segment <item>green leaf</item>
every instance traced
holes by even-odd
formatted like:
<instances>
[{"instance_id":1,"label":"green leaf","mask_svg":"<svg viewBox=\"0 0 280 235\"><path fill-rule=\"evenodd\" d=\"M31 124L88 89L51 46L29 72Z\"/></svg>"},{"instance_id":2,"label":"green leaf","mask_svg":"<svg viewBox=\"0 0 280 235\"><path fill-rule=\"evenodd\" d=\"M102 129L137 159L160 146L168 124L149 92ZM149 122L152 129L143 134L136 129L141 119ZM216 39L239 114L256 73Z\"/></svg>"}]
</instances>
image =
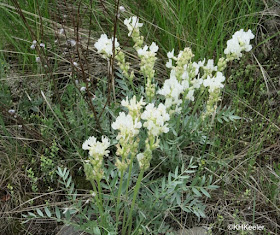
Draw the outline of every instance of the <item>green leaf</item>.
<instances>
[{"instance_id":1,"label":"green leaf","mask_svg":"<svg viewBox=\"0 0 280 235\"><path fill-rule=\"evenodd\" d=\"M73 200L76 200L77 195L77 191L76 189L73 196Z\"/></svg>"},{"instance_id":2,"label":"green leaf","mask_svg":"<svg viewBox=\"0 0 280 235\"><path fill-rule=\"evenodd\" d=\"M210 198L211 197L209 193L203 188L201 188L201 191L205 196Z\"/></svg>"},{"instance_id":3,"label":"green leaf","mask_svg":"<svg viewBox=\"0 0 280 235\"><path fill-rule=\"evenodd\" d=\"M61 218L61 214L59 209L56 205L55 209L55 213L58 220L62 219Z\"/></svg>"},{"instance_id":4,"label":"green leaf","mask_svg":"<svg viewBox=\"0 0 280 235\"><path fill-rule=\"evenodd\" d=\"M176 201L179 206L181 203L181 199L180 194L176 194Z\"/></svg>"},{"instance_id":5,"label":"green leaf","mask_svg":"<svg viewBox=\"0 0 280 235\"><path fill-rule=\"evenodd\" d=\"M44 215L42 211L38 208L37 207L36 211L39 216L44 217Z\"/></svg>"},{"instance_id":6,"label":"green leaf","mask_svg":"<svg viewBox=\"0 0 280 235\"><path fill-rule=\"evenodd\" d=\"M206 187L209 189L213 189L211 190L217 189L220 187L216 185L210 185Z\"/></svg>"},{"instance_id":7,"label":"green leaf","mask_svg":"<svg viewBox=\"0 0 280 235\"><path fill-rule=\"evenodd\" d=\"M179 171L178 165L175 170L175 178L179 177L178 176L178 169Z\"/></svg>"},{"instance_id":8,"label":"green leaf","mask_svg":"<svg viewBox=\"0 0 280 235\"><path fill-rule=\"evenodd\" d=\"M195 184L198 182L199 178L197 177L194 179L193 180L191 184L191 186L197 185Z\"/></svg>"},{"instance_id":9,"label":"green leaf","mask_svg":"<svg viewBox=\"0 0 280 235\"><path fill-rule=\"evenodd\" d=\"M69 188L69 193L72 194L74 190L74 183L72 183L70 189Z\"/></svg>"},{"instance_id":10,"label":"green leaf","mask_svg":"<svg viewBox=\"0 0 280 235\"><path fill-rule=\"evenodd\" d=\"M163 178L162 183L162 190L166 189L165 188L165 178Z\"/></svg>"},{"instance_id":11,"label":"green leaf","mask_svg":"<svg viewBox=\"0 0 280 235\"><path fill-rule=\"evenodd\" d=\"M46 207L44 209L47 216L50 217L51 217L51 213L49 209Z\"/></svg>"},{"instance_id":12,"label":"green leaf","mask_svg":"<svg viewBox=\"0 0 280 235\"><path fill-rule=\"evenodd\" d=\"M68 178L70 171L68 170L64 176L63 179L66 180Z\"/></svg>"},{"instance_id":13,"label":"green leaf","mask_svg":"<svg viewBox=\"0 0 280 235\"><path fill-rule=\"evenodd\" d=\"M191 212L189 209L183 206L182 205L181 209L186 212L189 213Z\"/></svg>"},{"instance_id":14,"label":"green leaf","mask_svg":"<svg viewBox=\"0 0 280 235\"><path fill-rule=\"evenodd\" d=\"M227 122L229 122L229 119L225 116L223 116L223 119Z\"/></svg>"},{"instance_id":15,"label":"green leaf","mask_svg":"<svg viewBox=\"0 0 280 235\"><path fill-rule=\"evenodd\" d=\"M34 213L30 212L28 212L28 215L35 218L37 217Z\"/></svg>"},{"instance_id":16,"label":"green leaf","mask_svg":"<svg viewBox=\"0 0 280 235\"><path fill-rule=\"evenodd\" d=\"M65 173L66 175L67 169L68 168L64 168L63 174L62 172L63 178L64 178Z\"/></svg>"},{"instance_id":17,"label":"green leaf","mask_svg":"<svg viewBox=\"0 0 280 235\"><path fill-rule=\"evenodd\" d=\"M205 183L206 179L205 175L203 175L200 185L201 186L203 186Z\"/></svg>"},{"instance_id":18,"label":"green leaf","mask_svg":"<svg viewBox=\"0 0 280 235\"><path fill-rule=\"evenodd\" d=\"M56 171L59 176L62 177L63 175L62 171L60 167L58 167L58 171Z\"/></svg>"},{"instance_id":19,"label":"green leaf","mask_svg":"<svg viewBox=\"0 0 280 235\"><path fill-rule=\"evenodd\" d=\"M93 230L94 234L99 235L101 235L101 232L99 228L98 227L94 227Z\"/></svg>"},{"instance_id":20,"label":"green leaf","mask_svg":"<svg viewBox=\"0 0 280 235\"><path fill-rule=\"evenodd\" d=\"M65 217L67 221L70 221L70 209L65 209L68 210L64 213L65 215Z\"/></svg>"},{"instance_id":21,"label":"green leaf","mask_svg":"<svg viewBox=\"0 0 280 235\"><path fill-rule=\"evenodd\" d=\"M201 217L205 218L206 216L204 212L205 211L200 210L202 209L197 209L197 211Z\"/></svg>"},{"instance_id":22,"label":"green leaf","mask_svg":"<svg viewBox=\"0 0 280 235\"><path fill-rule=\"evenodd\" d=\"M202 195L197 189L193 187L192 190L198 197L201 197Z\"/></svg>"},{"instance_id":23,"label":"green leaf","mask_svg":"<svg viewBox=\"0 0 280 235\"><path fill-rule=\"evenodd\" d=\"M66 188L68 188L71 182L72 178L71 175L68 179L67 183L66 184Z\"/></svg>"}]
</instances>

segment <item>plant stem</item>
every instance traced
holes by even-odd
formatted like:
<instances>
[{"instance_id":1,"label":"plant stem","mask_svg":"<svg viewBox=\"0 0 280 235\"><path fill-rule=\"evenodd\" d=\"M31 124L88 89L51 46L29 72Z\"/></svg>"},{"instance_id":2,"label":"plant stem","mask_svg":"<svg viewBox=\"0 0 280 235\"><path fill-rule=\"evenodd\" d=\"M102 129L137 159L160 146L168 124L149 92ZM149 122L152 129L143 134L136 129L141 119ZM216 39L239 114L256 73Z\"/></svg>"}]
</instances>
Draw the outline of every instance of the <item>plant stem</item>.
<instances>
[{"instance_id":1,"label":"plant stem","mask_svg":"<svg viewBox=\"0 0 280 235\"><path fill-rule=\"evenodd\" d=\"M132 79L129 79L130 84L133 90L133 94L135 95L136 94L134 86L133 81Z\"/></svg>"},{"instance_id":2,"label":"plant stem","mask_svg":"<svg viewBox=\"0 0 280 235\"><path fill-rule=\"evenodd\" d=\"M133 161L134 157L132 157L131 160L129 167L129 171L127 180L126 191L126 198L128 198L128 193L129 183L131 176ZM124 217L122 227L123 229L126 223L125 222L126 214L127 210L124 210L124 214L123 219Z\"/></svg>"},{"instance_id":3,"label":"plant stem","mask_svg":"<svg viewBox=\"0 0 280 235\"><path fill-rule=\"evenodd\" d=\"M102 201L102 197L99 197L99 193L101 195L100 181L98 181L98 191L94 182L95 181L91 181L91 183L93 187L94 191L96 194L96 196L95 196L99 211L101 219L101 223L102 225L104 224L103 221L103 213L104 215L103 210Z\"/></svg>"},{"instance_id":4,"label":"plant stem","mask_svg":"<svg viewBox=\"0 0 280 235\"><path fill-rule=\"evenodd\" d=\"M103 212L103 207L102 192L101 187L100 180L97 181L98 185L99 198L102 210L102 214L104 211Z\"/></svg>"},{"instance_id":5,"label":"plant stem","mask_svg":"<svg viewBox=\"0 0 280 235\"><path fill-rule=\"evenodd\" d=\"M116 215L116 226L118 229L119 215L119 206L121 193L123 182L124 170L121 171L121 175L120 182L118 191L117 200Z\"/></svg>"},{"instance_id":6,"label":"plant stem","mask_svg":"<svg viewBox=\"0 0 280 235\"><path fill-rule=\"evenodd\" d=\"M125 234L127 227L129 226L128 234L131 234L132 220L131 222L132 217L132 214L134 209L136 198L138 194L140 188L141 182L143 178L144 170L141 170L137 180L136 185L134 190L133 199L130 210L128 217L128 221L127 219L126 224L122 233L123 234Z\"/></svg>"}]
</instances>

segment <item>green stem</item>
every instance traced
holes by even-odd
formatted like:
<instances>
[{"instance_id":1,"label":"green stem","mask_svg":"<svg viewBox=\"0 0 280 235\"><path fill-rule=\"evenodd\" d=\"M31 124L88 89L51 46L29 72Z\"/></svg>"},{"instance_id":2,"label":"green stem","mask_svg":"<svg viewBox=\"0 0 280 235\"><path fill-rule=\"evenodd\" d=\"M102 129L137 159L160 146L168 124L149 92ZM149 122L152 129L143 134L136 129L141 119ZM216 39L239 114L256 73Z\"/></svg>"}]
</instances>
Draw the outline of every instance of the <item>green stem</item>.
<instances>
[{"instance_id":1,"label":"green stem","mask_svg":"<svg viewBox=\"0 0 280 235\"><path fill-rule=\"evenodd\" d=\"M128 198L129 180L130 181L132 170L133 161L134 157L132 157L131 160L129 167L129 171L127 180L126 191L126 198ZM123 229L125 225L126 220L125 222L126 214L127 210L124 210L124 214L123 219L124 217L122 227Z\"/></svg>"},{"instance_id":2,"label":"green stem","mask_svg":"<svg viewBox=\"0 0 280 235\"><path fill-rule=\"evenodd\" d=\"M127 180L126 191L126 195L128 195L129 182L131 177L132 169L132 168L134 157L131 157L131 159L129 167L129 171Z\"/></svg>"},{"instance_id":3,"label":"green stem","mask_svg":"<svg viewBox=\"0 0 280 235\"><path fill-rule=\"evenodd\" d=\"M116 215L116 226L118 229L119 215L119 206L121 193L123 182L124 170L121 171L121 175L120 182L118 191L117 200Z\"/></svg>"},{"instance_id":4,"label":"green stem","mask_svg":"<svg viewBox=\"0 0 280 235\"><path fill-rule=\"evenodd\" d=\"M137 180L136 185L134 191L133 198L131 206L128 217L128 220L126 221L126 225L124 229L122 234L125 234L127 227L129 226L128 234L131 234L132 220L132 215L134 208L136 199L140 188L141 182L143 178L144 172L144 170L141 170Z\"/></svg>"},{"instance_id":5,"label":"green stem","mask_svg":"<svg viewBox=\"0 0 280 235\"><path fill-rule=\"evenodd\" d=\"M133 81L134 80L130 79L129 78L130 84L133 90L133 94L135 95L136 94L134 86Z\"/></svg>"},{"instance_id":6,"label":"green stem","mask_svg":"<svg viewBox=\"0 0 280 235\"><path fill-rule=\"evenodd\" d=\"M101 219L101 223L102 225L104 224L103 221L103 213L104 215L103 211L102 200L102 196L100 199L99 194L101 195L100 181L98 181L98 191L95 184L93 180L92 179L91 183L93 187L95 194L96 194L95 197L98 207Z\"/></svg>"},{"instance_id":7,"label":"green stem","mask_svg":"<svg viewBox=\"0 0 280 235\"><path fill-rule=\"evenodd\" d=\"M103 196L102 198L102 192L101 187L100 180L97 181L98 185L99 199L101 204L102 210L103 213L103 198L102 200Z\"/></svg>"}]
</instances>

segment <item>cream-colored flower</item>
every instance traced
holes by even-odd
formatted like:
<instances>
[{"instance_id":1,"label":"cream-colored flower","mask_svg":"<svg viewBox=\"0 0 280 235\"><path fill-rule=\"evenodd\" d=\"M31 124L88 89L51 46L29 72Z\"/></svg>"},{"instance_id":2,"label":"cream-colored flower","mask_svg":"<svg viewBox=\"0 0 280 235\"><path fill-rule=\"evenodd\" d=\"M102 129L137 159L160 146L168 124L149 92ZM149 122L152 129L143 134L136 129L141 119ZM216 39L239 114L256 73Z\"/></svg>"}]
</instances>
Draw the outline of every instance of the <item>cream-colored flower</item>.
<instances>
[{"instance_id":1,"label":"cream-colored flower","mask_svg":"<svg viewBox=\"0 0 280 235\"><path fill-rule=\"evenodd\" d=\"M85 150L89 150L89 155L92 157L96 157L96 158L100 156L108 156L108 155L110 151L106 149L110 146L110 142L109 140L106 136L102 136L102 142L97 141L97 139L93 136L91 137L83 143L82 148Z\"/></svg>"},{"instance_id":2,"label":"cream-colored flower","mask_svg":"<svg viewBox=\"0 0 280 235\"><path fill-rule=\"evenodd\" d=\"M158 107L154 107L154 103L151 103L146 106L146 110L142 113L141 118L146 121L145 122L143 126L147 128L149 133L150 134L156 137L163 133L167 133L169 130L168 126L165 122L169 121L170 117L166 110L166 108L164 104L160 103Z\"/></svg>"},{"instance_id":3,"label":"cream-colored flower","mask_svg":"<svg viewBox=\"0 0 280 235\"><path fill-rule=\"evenodd\" d=\"M133 120L140 117L140 113L142 108L146 103L143 101L143 97L141 97L140 101L138 101L136 100L136 96L133 96L133 98L129 100L127 96L125 100L122 100L121 105L129 109L129 113L133 118Z\"/></svg>"},{"instance_id":4,"label":"cream-colored flower","mask_svg":"<svg viewBox=\"0 0 280 235\"><path fill-rule=\"evenodd\" d=\"M135 137L139 132L139 130L142 126L141 122L140 122L136 119L137 120L133 120L132 116L129 114L126 115L124 112L120 112L119 115L114 123L112 123L112 128L115 130L119 130L119 135L118 133L117 140L123 138L123 139Z\"/></svg>"},{"instance_id":5,"label":"cream-colored flower","mask_svg":"<svg viewBox=\"0 0 280 235\"><path fill-rule=\"evenodd\" d=\"M113 39L115 44L115 49L119 48L119 43L117 42L117 38L115 38L115 41L113 38L111 39L108 38L106 34L102 34L98 41L94 44L95 48L96 48L98 53L102 55L104 58L108 58L113 55Z\"/></svg>"}]
</instances>

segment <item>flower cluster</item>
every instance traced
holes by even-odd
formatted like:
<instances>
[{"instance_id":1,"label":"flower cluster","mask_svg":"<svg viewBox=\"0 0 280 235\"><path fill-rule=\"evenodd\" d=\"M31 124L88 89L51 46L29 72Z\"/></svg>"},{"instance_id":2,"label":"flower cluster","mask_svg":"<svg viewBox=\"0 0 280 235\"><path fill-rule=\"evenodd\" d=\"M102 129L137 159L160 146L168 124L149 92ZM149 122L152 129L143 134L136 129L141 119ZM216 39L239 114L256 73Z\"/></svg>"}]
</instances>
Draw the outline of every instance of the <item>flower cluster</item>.
<instances>
[{"instance_id":1,"label":"flower cluster","mask_svg":"<svg viewBox=\"0 0 280 235\"><path fill-rule=\"evenodd\" d=\"M133 70L129 75L130 64L129 63L125 61L125 56L124 52L120 50L119 44L117 40L117 38L111 38L110 40L106 34L102 34L98 41L94 44L95 48L96 48L98 53L101 54L104 59L109 59L113 54L113 42L114 40L115 52L115 58L117 61L117 63L125 77L127 77L131 82L134 76Z\"/></svg>"},{"instance_id":2,"label":"flower cluster","mask_svg":"<svg viewBox=\"0 0 280 235\"><path fill-rule=\"evenodd\" d=\"M113 54L113 40L114 42L115 50L119 49L119 43L117 42L117 38L115 38L109 39L106 34L102 34L98 41L94 44L95 48L96 48L98 53L102 55L104 59L105 57L106 59L110 58Z\"/></svg>"},{"instance_id":3,"label":"flower cluster","mask_svg":"<svg viewBox=\"0 0 280 235\"><path fill-rule=\"evenodd\" d=\"M112 128L115 130L119 130L119 133L117 137L117 140L123 139L127 140L127 139L135 137L139 132L139 130L142 126L141 121L140 123L137 119L133 120L133 117L129 114L125 114L124 112L120 112L119 115L114 123L112 123Z\"/></svg>"},{"instance_id":4,"label":"flower cluster","mask_svg":"<svg viewBox=\"0 0 280 235\"><path fill-rule=\"evenodd\" d=\"M128 100L128 96L127 98L121 102L122 106L127 107L129 111L128 115L121 111L113 124L112 122L112 128L119 131L117 138L116 139L120 142L117 145L117 150L116 154L121 157L122 160L116 159L116 165L119 170L122 171L126 169L131 161L132 161L137 153L138 149L139 142L139 138L135 138L139 133L141 126L142 128L142 124L140 121L140 116L142 107L145 103L142 97L138 103L135 96L130 100ZM128 158L130 154L130 159Z\"/></svg>"},{"instance_id":5,"label":"flower cluster","mask_svg":"<svg viewBox=\"0 0 280 235\"><path fill-rule=\"evenodd\" d=\"M247 33L242 29L234 34L232 38L227 43L227 47L224 52L227 56L226 59L222 57L218 61L217 65L214 64L214 59L209 59L206 63L204 59L196 63L191 61L193 55L190 48L186 48L182 51L180 51L177 57L174 54L174 49L167 53L168 61L165 66L171 69L170 78L165 81L162 88L156 93L165 96L165 103L169 114L176 113L180 113L182 109L182 105L184 100L194 101L194 95L195 89L199 89L202 85L208 89L209 93L209 98L206 109L206 116L213 112L214 109L217 102L220 98L219 96L220 90L224 85L225 78L222 72L226 67L228 61L239 59L242 55L241 51L247 51L251 50L250 40L255 38L250 29Z\"/></svg>"},{"instance_id":6,"label":"flower cluster","mask_svg":"<svg viewBox=\"0 0 280 235\"><path fill-rule=\"evenodd\" d=\"M133 96L133 98L129 101L127 96L125 100L122 100L121 105L129 110L129 113L133 118L135 120L140 117L141 113L141 110L144 105L146 105L147 104L143 101L143 97L141 97L140 101L137 102L136 97L137 96Z\"/></svg>"},{"instance_id":7,"label":"flower cluster","mask_svg":"<svg viewBox=\"0 0 280 235\"><path fill-rule=\"evenodd\" d=\"M145 142L145 150L137 155L137 159L140 167L143 171L145 171L149 168L151 159L152 159L152 151L157 148L158 148L159 144L159 135L166 133L169 131L168 124L165 122L169 121L170 117L166 110L166 106L161 103L156 108L153 103L151 103L146 106L146 110L142 113L141 118L145 121L143 125L143 126L147 128L148 132L148 136Z\"/></svg>"},{"instance_id":8,"label":"flower cluster","mask_svg":"<svg viewBox=\"0 0 280 235\"><path fill-rule=\"evenodd\" d=\"M95 180L100 181L103 176L103 171L102 167L103 157L108 155L110 151L106 149L108 149L110 145L110 141L109 140L106 136L102 136L102 141L100 142L93 136L87 140L83 143L82 148L89 151L89 159L85 164L84 166L87 179L91 180Z\"/></svg>"},{"instance_id":9,"label":"flower cluster","mask_svg":"<svg viewBox=\"0 0 280 235\"><path fill-rule=\"evenodd\" d=\"M140 70L142 73L147 79L146 88L146 92L147 96L150 101L152 100L155 94L155 85L154 85L152 80L153 80L155 73L154 67L156 59L156 53L158 50L158 46L154 42L148 47L146 44L144 47L137 50L138 55L141 60L140 65Z\"/></svg>"},{"instance_id":10,"label":"flower cluster","mask_svg":"<svg viewBox=\"0 0 280 235\"><path fill-rule=\"evenodd\" d=\"M240 59L242 56L242 52L244 51L249 52L252 48L252 46L250 44L250 40L254 38L254 36L250 29L246 33L242 28L241 30L236 32L232 37L232 39L228 40L227 43L227 47L224 51L224 52L227 56L228 61L229 60Z\"/></svg>"},{"instance_id":11,"label":"flower cluster","mask_svg":"<svg viewBox=\"0 0 280 235\"><path fill-rule=\"evenodd\" d=\"M117 63L120 68L121 69L124 76L129 79L130 82L132 83L134 77L134 73L132 70L129 74L130 64L130 63L125 61L125 55L123 51L119 50L118 51L115 57L115 58L117 61Z\"/></svg>"},{"instance_id":12,"label":"flower cluster","mask_svg":"<svg viewBox=\"0 0 280 235\"><path fill-rule=\"evenodd\" d=\"M143 42L143 38L140 34L139 28L143 26L143 23L139 23L139 18L135 16L129 18L124 20L124 23L127 27L129 32L128 35L129 36L133 39L134 43L134 47L141 61L140 64L140 70L147 80L146 85L146 94L149 101L153 101L152 100L155 95L155 85L153 84L153 80L155 73L154 66L156 59L156 53L158 50L158 46L153 42L150 46L146 45L142 48ZM125 75L125 76L130 78L131 77L126 74Z\"/></svg>"},{"instance_id":13,"label":"flower cluster","mask_svg":"<svg viewBox=\"0 0 280 235\"><path fill-rule=\"evenodd\" d=\"M133 31L139 31L139 28L143 26L143 23L139 23L139 18L135 16L131 17L127 19L124 20L124 23L127 27L129 31L129 32L128 36L132 36Z\"/></svg>"},{"instance_id":14,"label":"flower cluster","mask_svg":"<svg viewBox=\"0 0 280 235\"><path fill-rule=\"evenodd\" d=\"M205 74L206 76L208 75L212 75L212 73L217 71L218 67L214 65L214 61L213 59L209 59L207 62L207 63L204 67L204 65L202 66Z\"/></svg>"},{"instance_id":15,"label":"flower cluster","mask_svg":"<svg viewBox=\"0 0 280 235\"><path fill-rule=\"evenodd\" d=\"M180 100L180 95L181 95L184 89L182 85L177 79L174 72L176 71L174 70L172 70L170 75L170 79L168 79L165 81L163 86L157 93L161 95L165 96L165 105L167 109L171 108L172 105L175 105L175 112L181 113L181 108L180 106L182 102L181 98Z\"/></svg>"},{"instance_id":16,"label":"flower cluster","mask_svg":"<svg viewBox=\"0 0 280 235\"><path fill-rule=\"evenodd\" d=\"M174 56L174 49L170 52L167 53L168 61L166 64L167 69L171 67L170 78L165 81L163 87L157 93L161 95L165 96L165 104L168 109L169 114L172 114L173 112L180 113L182 108L180 107L183 102L182 98L188 100L194 101L194 95L195 89L198 89L203 84L203 80L200 78L195 78L199 73L199 69L204 66L205 60L197 62L191 62L193 54L190 48L185 48L184 50L179 52L178 57ZM177 62L173 65L173 61Z\"/></svg>"},{"instance_id":17,"label":"flower cluster","mask_svg":"<svg viewBox=\"0 0 280 235\"><path fill-rule=\"evenodd\" d=\"M142 45L144 40L143 41L143 36L140 35L140 33L139 28L143 26L143 23L139 23L139 18L135 16L129 18L124 20L124 23L127 27L129 32L128 35L130 38L131 36L135 44L134 47L137 51Z\"/></svg>"},{"instance_id":18,"label":"flower cluster","mask_svg":"<svg viewBox=\"0 0 280 235\"><path fill-rule=\"evenodd\" d=\"M209 87L209 92L213 92L217 89L222 88L225 86L221 83L225 81L225 78L221 72L217 72L216 74L217 75L213 77L207 76L207 80L206 78L203 82L203 84L205 87Z\"/></svg>"},{"instance_id":19,"label":"flower cluster","mask_svg":"<svg viewBox=\"0 0 280 235\"><path fill-rule=\"evenodd\" d=\"M128 29L128 35L134 40L134 47L140 60L140 70L146 79L146 96L148 103L143 112L142 109L146 104L143 100L143 96L138 102L135 96L131 99L122 100L121 105L128 109L128 113L120 112L119 115L112 124L112 129L118 130L117 141L117 153L116 166L122 172L126 169L136 155L140 168L145 171L149 168L153 150L159 147L159 135L169 132L168 122L172 113L180 113L184 105L185 101L194 101L195 91L202 86L208 90L209 96L204 114L200 117L203 119L209 115L212 115L212 121L215 114L217 103L220 99L220 91L224 86L225 77L222 72L226 67L228 62L241 57L243 51L250 51L252 47L249 41L255 37L251 31L245 32L241 30L235 33L232 38L227 43L227 47L224 52L226 56L219 59L216 65L213 59L205 59L196 62L192 61L194 55L191 49L187 47L175 56L174 49L167 53L168 60L165 66L171 70L169 79L165 80L164 84L156 93L165 97L165 103L160 103L157 107L153 102L156 92L156 88L154 83L155 72L154 67L157 57L158 47L154 41L150 46L143 46L144 41L139 29L143 26L138 17L134 16L124 20L124 23ZM84 143L83 148L89 151L90 156L95 160L91 162L95 176L102 163L102 157L108 153L107 147L109 146L103 137L101 142L96 142L96 138L92 137ZM115 42L115 57L125 77L129 79L132 85L132 80L134 76L133 70L129 75L130 64L125 59L125 54L120 49L119 44L116 38ZM102 34L100 38L94 45L99 53L105 58L110 58L113 54L113 39L108 39L107 34ZM138 153L140 140L138 136L142 127L146 128L147 132L147 137L145 141L145 148Z\"/></svg>"},{"instance_id":20,"label":"flower cluster","mask_svg":"<svg viewBox=\"0 0 280 235\"><path fill-rule=\"evenodd\" d=\"M161 102L158 107L155 107L153 103L149 103L146 107L145 111L142 113L141 118L146 121L142 125L148 129L148 135L151 136L149 135L156 137L162 134L162 133L166 133L170 130L167 126L166 122L169 121L170 117L166 110L166 107Z\"/></svg>"}]
</instances>

